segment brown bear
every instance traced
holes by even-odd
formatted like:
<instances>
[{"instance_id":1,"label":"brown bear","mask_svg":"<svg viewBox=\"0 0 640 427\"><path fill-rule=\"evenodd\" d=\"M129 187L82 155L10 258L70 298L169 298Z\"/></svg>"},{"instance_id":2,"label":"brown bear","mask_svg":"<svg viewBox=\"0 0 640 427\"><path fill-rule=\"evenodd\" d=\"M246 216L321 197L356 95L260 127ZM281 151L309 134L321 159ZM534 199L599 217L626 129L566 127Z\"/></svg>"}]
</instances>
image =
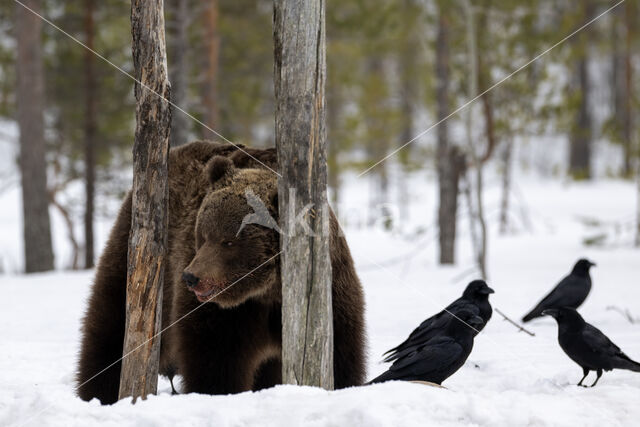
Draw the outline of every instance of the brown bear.
<instances>
[{"instance_id":1,"label":"brown bear","mask_svg":"<svg viewBox=\"0 0 640 427\"><path fill-rule=\"evenodd\" d=\"M250 188L277 221L277 183L275 174L263 166L276 169L275 149L255 149L198 141L171 150L169 156L169 210L168 261L165 272L162 327L170 327L162 334L160 373L172 377L177 372L182 378L182 391L212 394L225 394L265 388L281 383L281 297L279 237L275 228L241 221L253 211L244 193ZM98 266L82 329L82 343L77 376L78 394L85 401L96 397L105 405L117 400L123 343L124 332L128 238L131 224L131 194L123 203ZM331 214L330 240L334 329L334 378L336 389L363 384L365 375L365 336L363 292L347 245L335 217Z\"/></svg>"}]
</instances>

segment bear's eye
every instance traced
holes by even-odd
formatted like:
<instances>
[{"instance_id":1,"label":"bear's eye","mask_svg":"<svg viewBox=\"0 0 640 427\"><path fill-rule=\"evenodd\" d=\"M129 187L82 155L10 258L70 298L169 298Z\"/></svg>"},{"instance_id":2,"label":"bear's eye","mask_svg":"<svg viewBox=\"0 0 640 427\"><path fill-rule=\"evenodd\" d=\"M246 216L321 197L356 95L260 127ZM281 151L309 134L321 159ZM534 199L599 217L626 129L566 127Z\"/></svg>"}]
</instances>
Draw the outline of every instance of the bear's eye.
<instances>
[{"instance_id":1,"label":"bear's eye","mask_svg":"<svg viewBox=\"0 0 640 427\"><path fill-rule=\"evenodd\" d=\"M233 242L229 240L225 240L227 241L223 241L222 244L223 246L230 247L233 245Z\"/></svg>"}]
</instances>

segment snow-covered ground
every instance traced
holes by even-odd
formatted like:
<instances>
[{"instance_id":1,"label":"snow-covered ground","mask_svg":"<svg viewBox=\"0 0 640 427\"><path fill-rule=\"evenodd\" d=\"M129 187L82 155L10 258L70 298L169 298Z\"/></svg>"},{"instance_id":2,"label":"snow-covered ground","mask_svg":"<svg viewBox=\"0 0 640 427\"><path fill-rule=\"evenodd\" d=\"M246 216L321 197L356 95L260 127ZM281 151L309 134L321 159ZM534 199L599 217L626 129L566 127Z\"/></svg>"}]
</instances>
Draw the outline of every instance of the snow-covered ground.
<instances>
[{"instance_id":1,"label":"snow-covered ground","mask_svg":"<svg viewBox=\"0 0 640 427\"><path fill-rule=\"evenodd\" d=\"M309 425L388 426L411 425L470 425L503 426L536 425L598 426L637 425L640 414L640 374L624 371L607 372L595 389L576 388L582 370L565 356L557 344L555 323L547 318L527 325L536 334L535 338L519 332L496 314L478 338L468 363L444 384L448 390L407 383L390 383L330 392L319 389L283 386L255 393L228 396L170 395L167 381L161 381L159 395L133 405L126 401L107 407L78 399L73 393L75 364L79 345L79 321L84 309L92 277L92 271L21 276L12 274L0 276L0 425L61 426L111 425L120 427L145 425L286 426ZM608 307L614 305L640 316L640 251L631 248L631 220L635 211L635 192L632 183L601 180L591 184L570 184L526 174L518 174L512 204L513 232L504 237L497 234L497 209L500 195L498 178L489 176L485 198L491 231L489 246L489 283L496 291L492 304L517 320L567 272L578 257L587 256L599 264L592 272L595 287L580 311L633 358L640 359L640 324L633 325ZM383 231L381 226L366 227L369 184L354 177L346 179L339 210L366 294L369 347L369 379L387 367L379 362L381 353L403 339L419 322L458 297L473 275L466 214L461 217L457 267L437 266L433 224L436 207L435 186L433 178L421 173L404 184L410 193L402 221L396 218L393 231ZM19 210L10 192L0 196L0 238L17 248L20 228ZM584 246L583 239L605 233L604 246ZM58 239L64 240L64 228L53 226Z\"/></svg>"}]
</instances>

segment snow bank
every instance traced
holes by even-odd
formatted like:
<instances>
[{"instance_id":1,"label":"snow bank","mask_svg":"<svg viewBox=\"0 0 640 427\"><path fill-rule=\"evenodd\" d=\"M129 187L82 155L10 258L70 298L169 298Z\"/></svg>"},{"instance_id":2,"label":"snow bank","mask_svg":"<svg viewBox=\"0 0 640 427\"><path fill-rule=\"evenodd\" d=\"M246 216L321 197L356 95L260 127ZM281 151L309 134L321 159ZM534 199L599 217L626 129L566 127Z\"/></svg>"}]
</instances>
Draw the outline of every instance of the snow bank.
<instances>
[{"instance_id":1,"label":"snow bank","mask_svg":"<svg viewBox=\"0 0 640 427\"><path fill-rule=\"evenodd\" d=\"M125 401L109 407L81 401L73 393L75 363L79 345L79 326L93 272L56 273L27 276L0 275L0 426L156 426L160 425L271 426L362 426L435 425L512 426L521 425L612 426L635 425L640 417L640 374L624 371L607 372L595 389L576 388L582 370L563 354L556 341L556 324L550 319L539 319L528 326L537 336L533 337L518 332L496 314L477 340L468 364L445 383L446 390L405 383L392 383L328 392L319 389L285 386L259 392L228 396L170 395L167 381L161 381L159 395L133 405ZM635 196L633 184L609 180L590 184L560 184L523 175L517 179L519 198L514 198L514 234L503 237L496 234L496 216L490 217L489 268L491 285L496 291L491 302L516 320L536 303L570 268L577 258L585 255L599 263L593 271L594 289L581 310L586 319L599 327L633 358L640 359L640 325L632 325L607 306L616 305L640 316L640 251L632 249L624 236L603 247L585 247L582 240L593 231L580 218L588 215L606 224L634 216ZM420 227L427 228L433 223L436 207L433 181L422 175L412 179L408 218L391 232L349 225L345 229L366 292L370 363L369 379L387 368L378 362L381 353L403 339L422 320L456 298L473 275L463 275L471 264L465 217L461 218L457 267L442 268L435 264L436 247L432 232L414 233ZM342 194L341 215L367 204L367 182L350 179ZM499 200L499 184L489 178L486 196L487 212L493 212ZM19 223L1 222L0 239L8 240L5 230L20 230ZM527 210L528 222L519 210Z\"/></svg>"}]
</instances>

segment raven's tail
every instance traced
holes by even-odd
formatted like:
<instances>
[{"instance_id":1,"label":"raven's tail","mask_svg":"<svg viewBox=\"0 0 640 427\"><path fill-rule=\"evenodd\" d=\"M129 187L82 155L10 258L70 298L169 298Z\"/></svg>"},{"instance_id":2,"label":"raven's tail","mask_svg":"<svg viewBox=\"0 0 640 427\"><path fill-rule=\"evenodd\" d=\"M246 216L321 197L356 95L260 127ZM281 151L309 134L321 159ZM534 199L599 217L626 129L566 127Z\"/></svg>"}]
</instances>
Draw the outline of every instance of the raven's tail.
<instances>
[{"instance_id":1,"label":"raven's tail","mask_svg":"<svg viewBox=\"0 0 640 427\"><path fill-rule=\"evenodd\" d=\"M398 349L396 348L397 349L390 350L383 354L384 357L382 361L386 363L394 361L398 358Z\"/></svg>"},{"instance_id":2,"label":"raven's tail","mask_svg":"<svg viewBox=\"0 0 640 427\"><path fill-rule=\"evenodd\" d=\"M397 346L388 350L381 355L386 358L387 357L392 354L397 352L400 347L400 345Z\"/></svg>"},{"instance_id":3,"label":"raven's tail","mask_svg":"<svg viewBox=\"0 0 640 427\"><path fill-rule=\"evenodd\" d=\"M640 372L640 363L637 362L629 358L626 354L623 353L618 355L619 357L617 361L618 362L616 368L629 370L632 371L636 372Z\"/></svg>"},{"instance_id":4,"label":"raven's tail","mask_svg":"<svg viewBox=\"0 0 640 427\"><path fill-rule=\"evenodd\" d=\"M525 323L529 321L542 316L541 312L545 310L539 306L536 306L536 307L523 317L522 320Z\"/></svg>"},{"instance_id":5,"label":"raven's tail","mask_svg":"<svg viewBox=\"0 0 640 427\"><path fill-rule=\"evenodd\" d=\"M376 383L381 383L392 380L396 379L391 371L385 371L384 373L366 383L366 385L370 385Z\"/></svg>"}]
</instances>

